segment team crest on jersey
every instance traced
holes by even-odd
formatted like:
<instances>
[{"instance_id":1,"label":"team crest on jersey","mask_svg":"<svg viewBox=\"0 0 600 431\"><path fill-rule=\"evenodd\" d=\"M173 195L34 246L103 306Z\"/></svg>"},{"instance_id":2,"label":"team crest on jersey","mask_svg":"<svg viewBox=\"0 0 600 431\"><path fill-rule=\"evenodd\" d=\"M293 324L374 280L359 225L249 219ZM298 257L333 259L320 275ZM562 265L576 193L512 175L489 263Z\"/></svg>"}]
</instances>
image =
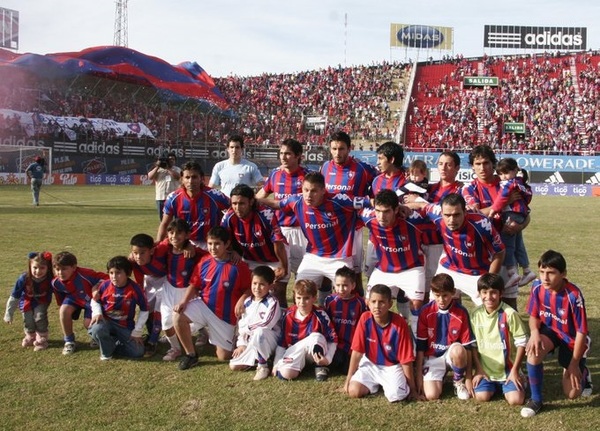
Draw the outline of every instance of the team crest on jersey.
<instances>
[{"instance_id":1,"label":"team crest on jersey","mask_svg":"<svg viewBox=\"0 0 600 431\"><path fill-rule=\"evenodd\" d=\"M392 350L392 346L388 344L385 344L384 347L386 351L390 351Z\"/></svg>"},{"instance_id":2,"label":"team crest on jersey","mask_svg":"<svg viewBox=\"0 0 600 431\"><path fill-rule=\"evenodd\" d=\"M257 230L256 232L255 230L255 235L256 237L260 237L262 236L262 232L261 230Z\"/></svg>"},{"instance_id":3,"label":"team crest on jersey","mask_svg":"<svg viewBox=\"0 0 600 431\"><path fill-rule=\"evenodd\" d=\"M259 317L261 320L264 319L264 318L266 314L265 312L259 312Z\"/></svg>"},{"instance_id":4,"label":"team crest on jersey","mask_svg":"<svg viewBox=\"0 0 600 431\"><path fill-rule=\"evenodd\" d=\"M501 329L505 329L506 325L507 324L501 323L500 326Z\"/></svg>"},{"instance_id":5,"label":"team crest on jersey","mask_svg":"<svg viewBox=\"0 0 600 431\"><path fill-rule=\"evenodd\" d=\"M207 214L209 211L209 209L207 208L203 208L202 210L203 214Z\"/></svg>"},{"instance_id":6,"label":"team crest on jersey","mask_svg":"<svg viewBox=\"0 0 600 431\"><path fill-rule=\"evenodd\" d=\"M407 237L403 235L400 235L399 237L401 242L405 242L407 241Z\"/></svg>"},{"instance_id":7,"label":"team crest on jersey","mask_svg":"<svg viewBox=\"0 0 600 431\"><path fill-rule=\"evenodd\" d=\"M355 172L349 171L348 174L348 178L353 178L355 174L353 173Z\"/></svg>"},{"instance_id":8,"label":"team crest on jersey","mask_svg":"<svg viewBox=\"0 0 600 431\"><path fill-rule=\"evenodd\" d=\"M242 179L244 175L243 173L239 173L238 176L241 180Z\"/></svg>"},{"instance_id":9,"label":"team crest on jersey","mask_svg":"<svg viewBox=\"0 0 600 431\"><path fill-rule=\"evenodd\" d=\"M452 335L457 335L458 332L457 329L452 329L451 331Z\"/></svg>"},{"instance_id":10,"label":"team crest on jersey","mask_svg":"<svg viewBox=\"0 0 600 431\"><path fill-rule=\"evenodd\" d=\"M186 277L188 274L188 272L186 271L182 271L181 274L182 276Z\"/></svg>"},{"instance_id":11,"label":"team crest on jersey","mask_svg":"<svg viewBox=\"0 0 600 431\"><path fill-rule=\"evenodd\" d=\"M563 317L566 313L566 310L562 308L561 308L557 310L559 316Z\"/></svg>"},{"instance_id":12,"label":"team crest on jersey","mask_svg":"<svg viewBox=\"0 0 600 431\"><path fill-rule=\"evenodd\" d=\"M474 244L473 242L467 241L466 240L465 244L468 248L472 248Z\"/></svg>"},{"instance_id":13,"label":"team crest on jersey","mask_svg":"<svg viewBox=\"0 0 600 431\"><path fill-rule=\"evenodd\" d=\"M326 216L328 217L332 217L333 216L332 212L326 212Z\"/></svg>"},{"instance_id":14,"label":"team crest on jersey","mask_svg":"<svg viewBox=\"0 0 600 431\"><path fill-rule=\"evenodd\" d=\"M230 284L228 281L225 281L223 284L225 288L229 288Z\"/></svg>"}]
</instances>

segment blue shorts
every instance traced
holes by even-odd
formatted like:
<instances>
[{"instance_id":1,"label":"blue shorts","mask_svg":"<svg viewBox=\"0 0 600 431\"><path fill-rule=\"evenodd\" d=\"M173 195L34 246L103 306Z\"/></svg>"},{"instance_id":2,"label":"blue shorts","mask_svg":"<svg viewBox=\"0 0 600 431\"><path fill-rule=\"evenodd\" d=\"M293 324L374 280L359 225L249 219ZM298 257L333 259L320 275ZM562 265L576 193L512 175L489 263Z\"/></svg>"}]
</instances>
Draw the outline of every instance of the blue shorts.
<instances>
[{"instance_id":1,"label":"blue shorts","mask_svg":"<svg viewBox=\"0 0 600 431\"><path fill-rule=\"evenodd\" d=\"M91 319L92 313L91 306L89 305L82 307L74 302L71 298L67 297L63 301L62 305L70 306L74 308L72 315L72 320L78 320L80 316L82 309L84 312L84 319Z\"/></svg>"},{"instance_id":2,"label":"blue shorts","mask_svg":"<svg viewBox=\"0 0 600 431\"><path fill-rule=\"evenodd\" d=\"M474 388L475 393L482 392L491 392L495 394L501 390L503 394L519 390L513 381L507 381L503 382L499 381L491 381L484 378L479 382L478 386Z\"/></svg>"}]
</instances>

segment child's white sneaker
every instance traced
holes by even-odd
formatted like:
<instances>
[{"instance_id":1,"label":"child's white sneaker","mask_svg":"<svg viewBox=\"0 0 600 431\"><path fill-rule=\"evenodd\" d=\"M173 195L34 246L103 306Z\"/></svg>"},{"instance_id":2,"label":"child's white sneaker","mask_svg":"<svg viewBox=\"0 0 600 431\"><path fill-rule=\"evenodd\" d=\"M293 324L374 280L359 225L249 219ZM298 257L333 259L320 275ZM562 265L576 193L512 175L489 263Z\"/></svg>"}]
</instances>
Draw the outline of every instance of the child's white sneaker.
<instances>
[{"instance_id":1,"label":"child's white sneaker","mask_svg":"<svg viewBox=\"0 0 600 431\"><path fill-rule=\"evenodd\" d=\"M256 373L253 379L253 380L257 381L265 379L269 376L270 372L268 367L266 366L258 366L257 369Z\"/></svg>"},{"instance_id":2,"label":"child's white sneaker","mask_svg":"<svg viewBox=\"0 0 600 431\"><path fill-rule=\"evenodd\" d=\"M468 400L470 397L470 395L464 381L460 381L454 382L454 389L455 393L460 400Z\"/></svg>"},{"instance_id":3,"label":"child's white sneaker","mask_svg":"<svg viewBox=\"0 0 600 431\"><path fill-rule=\"evenodd\" d=\"M531 272L524 273L522 277L520 279L518 284L520 288L521 287L526 286L537 278L537 276L533 271L529 271Z\"/></svg>"}]
</instances>

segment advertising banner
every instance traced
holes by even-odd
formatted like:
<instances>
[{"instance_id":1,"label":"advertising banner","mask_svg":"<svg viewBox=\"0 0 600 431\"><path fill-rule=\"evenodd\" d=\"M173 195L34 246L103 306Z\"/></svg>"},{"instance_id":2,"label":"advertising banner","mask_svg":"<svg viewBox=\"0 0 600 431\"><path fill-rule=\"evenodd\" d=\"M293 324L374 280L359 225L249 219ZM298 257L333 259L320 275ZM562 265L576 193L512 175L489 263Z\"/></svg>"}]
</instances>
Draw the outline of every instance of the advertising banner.
<instances>
[{"instance_id":1,"label":"advertising banner","mask_svg":"<svg viewBox=\"0 0 600 431\"><path fill-rule=\"evenodd\" d=\"M497 25L484 25L484 48L509 48L526 49L549 50L586 50L587 40L587 27L557 27L523 26Z\"/></svg>"},{"instance_id":2,"label":"advertising banner","mask_svg":"<svg viewBox=\"0 0 600 431\"><path fill-rule=\"evenodd\" d=\"M452 50L453 44L453 27L430 26L422 25L398 24L392 23L390 33L390 47L399 47L425 49Z\"/></svg>"}]
</instances>

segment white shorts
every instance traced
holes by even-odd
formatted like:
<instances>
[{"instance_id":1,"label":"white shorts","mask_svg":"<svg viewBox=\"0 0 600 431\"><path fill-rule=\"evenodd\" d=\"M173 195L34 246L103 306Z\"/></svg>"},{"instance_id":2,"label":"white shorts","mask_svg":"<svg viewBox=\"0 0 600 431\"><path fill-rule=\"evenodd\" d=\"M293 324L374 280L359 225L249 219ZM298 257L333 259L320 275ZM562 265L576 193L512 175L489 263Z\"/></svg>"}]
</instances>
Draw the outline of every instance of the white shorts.
<instances>
[{"instance_id":1,"label":"white shorts","mask_svg":"<svg viewBox=\"0 0 600 431\"><path fill-rule=\"evenodd\" d=\"M246 348L242 354L236 358L231 359L230 364L233 365L237 365L254 366L259 357L259 355L266 360L267 359L274 354L277 344L278 335L275 331L261 327L254 329L246 341Z\"/></svg>"},{"instance_id":2,"label":"white shorts","mask_svg":"<svg viewBox=\"0 0 600 431\"><path fill-rule=\"evenodd\" d=\"M364 354L359 363L359 367L355 373L350 379L367 387L370 393L374 394L382 387L386 399L390 402L394 402L403 400L409 395L410 389L402 368L400 364L389 366L377 365L372 363Z\"/></svg>"},{"instance_id":3,"label":"white shorts","mask_svg":"<svg viewBox=\"0 0 600 431\"><path fill-rule=\"evenodd\" d=\"M167 330L173 328L173 309L175 305L179 304L184 297L185 296L186 288L176 288L173 286L165 279L163 286L161 302L160 306L162 329Z\"/></svg>"},{"instance_id":4,"label":"white shorts","mask_svg":"<svg viewBox=\"0 0 600 431\"><path fill-rule=\"evenodd\" d=\"M319 286L321 285L324 277L329 278L334 284L335 280L335 274L338 269L344 266L352 267L352 257L342 258L336 258L320 257L310 253L306 253L298 269L296 280L300 280L302 279L314 281Z\"/></svg>"},{"instance_id":5,"label":"white shorts","mask_svg":"<svg viewBox=\"0 0 600 431\"><path fill-rule=\"evenodd\" d=\"M362 271L364 263L364 257L363 232L363 227L355 230L354 235L353 249L352 264L350 267L357 273L363 272Z\"/></svg>"},{"instance_id":6,"label":"white shorts","mask_svg":"<svg viewBox=\"0 0 600 431\"><path fill-rule=\"evenodd\" d=\"M366 257L364 267L364 271L367 278L370 277L378 262L377 255L373 243L368 239L367 244Z\"/></svg>"},{"instance_id":7,"label":"white shorts","mask_svg":"<svg viewBox=\"0 0 600 431\"><path fill-rule=\"evenodd\" d=\"M393 298L397 298L398 290L400 287L409 299L414 300L424 300L425 271L424 267L416 267L396 273L392 273L384 272L377 268L375 268L368 281L366 297L368 298L372 286L379 284L383 284L391 288Z\"/></svg>"},{"instance_id":8,"label":"white shorts","mask_svg":"<svg viewBox=\"0 0 600 431\"><path fill-rule=\"evenodd\" d=\"M298 269L303 258L306 253L307 243L307 239L302 232L301 227L284 227L280 227L283 235L286 239L288 243L288 247L289 255L288 253L289 270L292 272L297 273Z\"/></svg>"},{"instance_id":9,"label":"white shorts","mask_svg":"<svg viewBox=\"0 0 600 431\"><path fill-rule=\"evenodd\" d=\"M436 273L439 262L441 258L445 255L443 245L441 244L431 244L429 245L423 245L422 248L425 255L425 292L429 292L430 288L430 284L431 280Z\"/></svg>"},{"instance_id":10,"label":"white shorts","mask_svg":"<svg viewBox=\"0 0 600 431\"><path fill-rule=\"evenodd\" d=\"M439 264L437 269L437 273L444 273L450 275L453 279L457 292L457 297L460 297L461 292L465 293L470 296L473 303L477 306L482 304L482 302L477 289L477 282L481 275L473 275L465 274L450 270Z\"/></svg>"},{"instance_id":11,"label":"white shorts","mask_svg":"<svg viewBox=\"0 0 600 431\"><path fill-rule=\"evenodd\" d=\"M289 369L300 372L304 369L306 362L313 363L312 351L315 345L320 345L326 356L328 352L328 344L325 338L321 333L313 332L307 337L299 341L295 344L287 348L280 359L278 359L274 366L278 371L285 369Z\"/></svg>"},{"instance_id":12,"label":"white shorts","mask_svg":"<svg viewBox=\"0 0 600 431\"><path fill-rule=\"evenodd\" d=\"M228 351L234 351L235 325L231 325L217 317L209 307L199 298L195 298L186 305L184 313L191 321L195 325L200 328L208 328L209 334L209 340L210 344L220 347Z\"/></svg>"},{"instance_id":13,"label":"white shorts","mask_svg":"<svg viewBox=\"0 0 600 431\"><path fill-rule=\"evenodd\" d=\"M244 262L248 265L250 270L253 271L256 267L261 266L267 266L274 270L280 267L279 262L260 262L249 260L244 259ZM289 267L288 270L288 274L283 278L277 281L279 282L283 282L287 283L289 280Z\"/></svg>"},{"instance_id":14,"label":"white shorts","mask_svg":"<svg viewBox=\"0 0 600 431\"><path fill-rule=\"evenodd\" d=\"M429 356L424 358L423 367L423 381L443 381L444 377L449 369L453 366L449 353L450 351L455 345L460 345L460 343L453 343L443 355L439 357Z\"/></svg>"},{"instance_id":15,"label":"white shorts","mask_svg":"<svg viewBox=\"0 0 600 431\"><path fill-rule=\"evenodd\" d=\"M149 275L144 275L144 287L148 303L150 309L155 310L160 310L161 299L162 297L163 286L166 280L166 276L161 277L157 277Z\"/></svg>"}]
</instances>

